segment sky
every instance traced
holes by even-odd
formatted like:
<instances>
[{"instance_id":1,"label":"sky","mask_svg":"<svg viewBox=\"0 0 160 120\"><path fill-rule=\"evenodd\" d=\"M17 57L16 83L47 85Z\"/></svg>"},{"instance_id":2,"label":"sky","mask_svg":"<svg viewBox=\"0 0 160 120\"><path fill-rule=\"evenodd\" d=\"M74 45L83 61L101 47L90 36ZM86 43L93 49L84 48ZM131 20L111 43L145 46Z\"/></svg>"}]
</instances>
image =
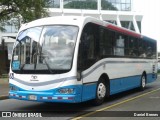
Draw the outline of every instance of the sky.
<instances>
[{"instance_id":1,"label":"sky","mask_svg":"<svg viewBox=\"0 0 160 120\"><path fill-rule=\"evenodd\" d=\"M142 34L157 40L158 51L160 52L160 0L134 0L135 4L134 2L134 8L132 8L136 11L138 11L142 13L143 14L142 25Z\"/></svg>"}]
</instances>

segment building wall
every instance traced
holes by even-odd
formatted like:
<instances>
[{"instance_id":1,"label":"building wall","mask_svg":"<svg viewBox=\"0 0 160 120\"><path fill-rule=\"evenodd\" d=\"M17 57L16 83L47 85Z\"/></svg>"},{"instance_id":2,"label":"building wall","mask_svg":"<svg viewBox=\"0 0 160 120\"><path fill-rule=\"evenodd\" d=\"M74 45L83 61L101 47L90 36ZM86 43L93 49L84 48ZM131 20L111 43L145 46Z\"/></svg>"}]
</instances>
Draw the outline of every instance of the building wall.
<instances>
[{"instance_id":1,"label":"building wall","mask_svg":"<svg viewBox=\"0 0 160 120\"><path fill-rule=\"evenodd\" d=\"M49 7L48 5L50 16L69 15L89 16L92 16L102 20L109 21L110 21L116 24L121 27L125 27L132 30L137 31L135 32L140 33L141 31L141 24L142 18L143 16L141 12L136 12L134 8L135 3L133 2L136 0L89 0L92 1L92 4L88 4L88 0L79 0L78 2L82 4L83 5L77 6L75 5L78 5L74 3L78 0L61 0L61 2L58 1L60 0L53 0L55 1L49 4L51 5ZM111 5L106 7L105 8L104 2L105 4L109 3ZM88 9L86 8L87 4L89 8ZM122 23L126 22L125 25ZM70 6L68 5L69 3L70 5ZM74 4L71 4L72 3ZM111 6L113 7L110 7Z\"/></svg>"}]
</instances>

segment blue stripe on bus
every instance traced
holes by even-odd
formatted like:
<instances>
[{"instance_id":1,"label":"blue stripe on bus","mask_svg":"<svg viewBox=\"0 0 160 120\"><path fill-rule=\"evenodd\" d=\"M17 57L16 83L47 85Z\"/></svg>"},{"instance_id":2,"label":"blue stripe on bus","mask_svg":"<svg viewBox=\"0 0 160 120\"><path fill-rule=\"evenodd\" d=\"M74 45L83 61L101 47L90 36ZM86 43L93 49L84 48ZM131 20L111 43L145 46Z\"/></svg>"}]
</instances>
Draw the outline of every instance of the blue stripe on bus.
<instances>
[{"instance_id":1,"label":"blue stripe on bus","mask_svg":"<svg viewBox=\"0 0 160 120\"><path fill-rule=\"evenodd\" d=\"M61 87L64 88L72 88L76 89L76 92L73 94L61 94L57 93L57 90L61 88L51 89L53 90L39 91L27 91L20 88L17 88L21 91L14 92L16 91L11 91L8 93L13 94L24 96L26 96L27 97L20 100L28 100L28 95L37 95L38 99L37 101L40 102L57 102L72 103L76 103L85 101L93 99L96 97L96 92L97 82L93 83L80 85L74 85ZM128 90L135 88L140 87L141 81L141 76L139 75L140 76L135 76L123 78L114 79L110 80L110 95L111 95ZM41 100L40 97L42 96L46 97L48 96L57 97L55 96L65 97L69 97L71 96L75 98L72 100ZM152 82L156 80L156 78L153 78L153 74L148 74L147 77L147 83L148 83ZM18 99L20 99L12 96L10 96L10 97L11 98ZM14 85L10 84L13 86L16 86Z\"/></svg>"},{"instance_id":2,"label":"blue stripe on bus","mask_svg":"<svg viewBox=\"0 0 160 120\"><path fill-rule=\"evenodd\" d=\"M141 80L141 76L135 76L131 77L121 78L115 79L110 81L110 95L111 95L121 92L131 89L135 88L140 86Z\"/></svg>"},{"instance_id":3,"label":"blue stripe on bus","mask_svg":"<svg viewBox=\"0 0 160 120\"><path fill-rule=\"evenodd\" d=\"M77 91L72 94L62 94L58 93L58 91L60 88L58 88L49 90L41 91L37 91L25 90L16 86L12 84L9 85L11 86L18 87L16 88L20 90L18 91L11 91L10 89L9 94L9 98L18 99L23 100L30 101L29 99L29 95L33 95L37 96L37 100L34 101L41 102L54 102L75 103L81 102L81 97L82 85L73 85L62 87L61 88L71 88L75 89L75 91ZM43 97L47 97L45 98L50 97L60 97L63 99L51 99L53 100L47 99L40 99ZM62 98L67 98L65 97L71 97L74 99L64 99ZM21 98L16 96L25 96L25 98ZM14 93L14 97L13 95Z\"/></svg>"},{"instance_id":4,"label":"blue stripe on bus","mask_svg":"<svg viewBox=\"0 0 160 120\"><path fill-rule=\"evenodd\" d=\"M110 82L110 95L111 95L125 91L136 88L140 87L141 83L141 75L136 75L138 76L133 76L122 78L111 79ZM82 97L82 101L91 100L89 99L94 99L96 96L96 92L97 82L89 84L84 84L83 87ZM148 83L152 82L156 80L156 78L153 78L153 74L147 74L147 83Z\"/></svg>"},{"instance_id":5,"label":"blue stripe on bus","mask_svg":"<svg viewBox=\"0 0 160 120\"><path fill-rule=\"evenodd\" d=\"M85 101L90 100L96 98L96 91L97 83L93 83L89 84L84 84L83 86L82 97L82 101Z\"/></svg>"},{"instance_id":6,"label":"blue stripe on bus","mask_svg":"<svg viewBox=\"0 0 160 120\"><path fill-rule=\"evenodd\" d=\"M111 95L121 92L125 91L139 87L140 87L141 83L141 75L137 75L139 76L135 76L123 78L119 78L111 80L110 81L110 95ZM156 80L156 78L153 78L153 74L147 74L147 81L145 82L150 83Z\"/></svg>"}]
</instances>

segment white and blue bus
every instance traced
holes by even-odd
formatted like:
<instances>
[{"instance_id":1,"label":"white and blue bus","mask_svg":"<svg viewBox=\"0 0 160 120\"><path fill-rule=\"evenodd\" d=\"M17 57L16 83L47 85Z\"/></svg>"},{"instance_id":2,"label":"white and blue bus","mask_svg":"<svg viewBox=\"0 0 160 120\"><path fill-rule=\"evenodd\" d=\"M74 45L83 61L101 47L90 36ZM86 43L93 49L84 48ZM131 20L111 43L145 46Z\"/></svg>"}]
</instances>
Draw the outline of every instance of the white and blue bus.
<instances>
[{"instance_id":1,"label":"white and blue bus","mask_svg":"<svg viewBox=\"0 0 160 120\"><path fill-rule=\"evenodd\" d=\"M11 62L9 83L10 85L9 97L14 99L43 102L52 102L75 103L91 100L93 100L96 105L102 104L105 98L111 95L135 88L139 88L144 89L147 83L155 81L157 77L157 41L132 31L117 26L107 22L90 17L66 16L62 16L60 17L52 17L40 19L23 25L20 29L13 48L13 54Z\"/></svg>"}]
</instances>

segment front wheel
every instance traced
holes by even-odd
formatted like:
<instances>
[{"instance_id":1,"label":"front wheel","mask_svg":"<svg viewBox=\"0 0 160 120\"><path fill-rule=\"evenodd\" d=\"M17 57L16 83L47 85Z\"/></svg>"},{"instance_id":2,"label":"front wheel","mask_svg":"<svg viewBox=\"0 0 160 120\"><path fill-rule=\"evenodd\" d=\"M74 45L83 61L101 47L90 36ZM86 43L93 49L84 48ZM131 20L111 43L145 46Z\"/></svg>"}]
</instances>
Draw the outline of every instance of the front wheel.
<instances>
[{"instance_id":1,"label":"front wheel","mask_svg":"<svg viewBox=\"0 0 160 120\"><path fill-rule=\"evenodd\" d=\"M146 76L143 74L141 78L141 84L140 89L143 90L145 89L146 85Z\"/></svg>"},{"instance_id":2,"label":"front wheel","mask_svg":"<svg viewBox=\"0 0 160 120\"><path fill-rule=\"evenodd\" d=\"M94 105L101 105L103 102L106 96L106 90L107 92L105 81L104 79L100 79L97 85L96 93L96 97L93 101Z\"/></svg>"}]
</instances>

